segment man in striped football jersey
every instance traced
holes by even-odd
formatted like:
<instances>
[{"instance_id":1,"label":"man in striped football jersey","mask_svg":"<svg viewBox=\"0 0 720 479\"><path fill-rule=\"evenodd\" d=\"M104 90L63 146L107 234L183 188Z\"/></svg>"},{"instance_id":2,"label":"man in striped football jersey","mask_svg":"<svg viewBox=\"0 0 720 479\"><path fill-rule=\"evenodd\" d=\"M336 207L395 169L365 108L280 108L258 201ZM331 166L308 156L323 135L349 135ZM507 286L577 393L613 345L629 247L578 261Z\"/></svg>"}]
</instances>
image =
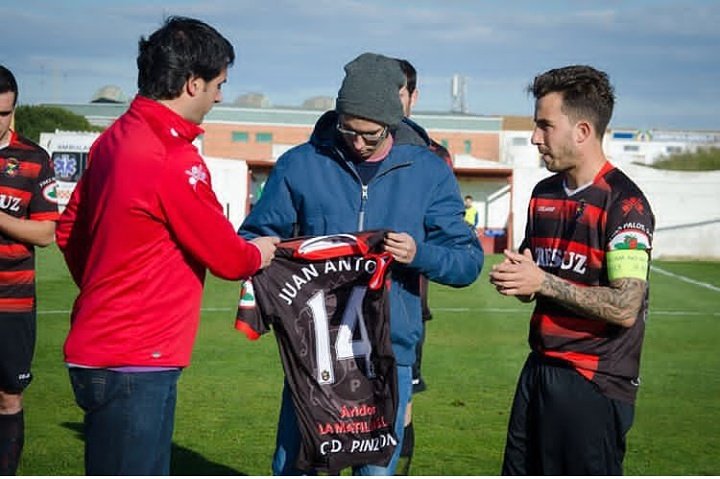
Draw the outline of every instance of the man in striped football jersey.
<instances>
[{"instance_id":1,"label":"man in striped football jersey","mask_svg":"<svg viewBox=\"0 0 720 479\"><path fill-rule=\"evenodd\" d=\"M525 236L518 253L505 251L505 260L493 268L489 278L501 294L536 302L530 324L529 342L531 351L519 378L509 424L502 473L529 475L621 475L627 434L633 422L634 404L639 384L639 362L648 303L648 276L654 217L649 204L641 190L625 174L607 161L602 149L602 139L614 108L614 94L607 75L589 66L569 66L542 73L528 89L536 99L532 143L536 145L548 170L556 174L536 184L530 201Z\"/></svg>"},{"instance_id":2,"label":"man in striped football jersey","mask_svg":"<svg viewBox=\"0 0 720 479\"><path fill-rule=\"evenodd\" d=\"M31 362L34 352L36 324L34 254L34 246L47 246L54 241L55 223L58 218L54 173L48 154L39 146L10 129L18 95L18 85L13 73L4 66L0 66L0 475L15 475L24 444L23 391L32 381Z\"/></svg>"}]
</instances>

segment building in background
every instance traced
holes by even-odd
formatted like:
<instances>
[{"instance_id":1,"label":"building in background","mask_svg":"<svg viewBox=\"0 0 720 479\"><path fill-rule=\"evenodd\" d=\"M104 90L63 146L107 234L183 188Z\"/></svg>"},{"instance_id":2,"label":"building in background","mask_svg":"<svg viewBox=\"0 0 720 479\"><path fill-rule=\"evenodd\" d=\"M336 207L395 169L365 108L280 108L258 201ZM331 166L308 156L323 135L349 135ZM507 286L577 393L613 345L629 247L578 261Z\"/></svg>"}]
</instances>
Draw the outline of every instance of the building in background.
<instances>
[{"instance_id":1,"label":"building in background","mask_svg":"<svg viewBox=\"0 0 720 479\"><path fill-rule=\"evenodd\" d=\"M530 116L486 116L458 113L418 113L412 118L426 128L430 136L450 150L453 155L453 167L463 196L470 194L480 215L479 235L486 253L498 253L507 247L516 248L523 235L526 208L532 185L548 174L531 139L534 122ZM657 224L656 253L674 256L720 257L720 242L707 243L704 239L720 236L720 203L717 199L717 189L720 185L720 172L685 173L677 172L658 172L645 167L665 155L711 147L720 147L720 132L614 129L605 134L604 147L609 159L621 169L632 169L633 177L643 188L656 211ZM285 151L308 140L316 122L323 112L334 107L334 99L323 97L310 98L300 107L271 107L268 99L259 93L242 98L243 107L236 104L216 106L205 118L204 133L195 143L211 170L214 188L227 216L237 228L262 193L264 184L275 162ZM57 145L72 145L67 132L56 132L41 139L41 144L52 154L59 180L65 183L59 189L59 200L63 202L86 165L87 148L91 142L85 133L69 133L80 144L74 149L61 149ZM127 109L128 103L102 102L85 104L55 104L86 118L91 124L106 127ZM680 216L674 214L674 208L684 210ZM672 199L666 196L669 187L673 192ZM644 177L650 184L643 185Z\"/></svg>"},{"instance_id":2,"label":"building in background","mask_svg":"<svg viewBox=\"0 0 720 479\"><path fill-rule=\"evenodd\" d=\"M610 159L618 164L633 164L651 165L664 158L681 153L692 153L704 148L720 148L720 132L704 131L687 131L654 129L642 130L617 128L610 131L604 140L604 146L606 153Z\"/></svg>"},{"instance_id":3,"label":"building in background","mask_svg":"<svg viewBox=\"0 0 720 479\"><path fill-rule=\"evenodd\" d=\"M203 156L215 159L216 170L221 164L217 161L242 162L234 171L246 170L246 178L241 188L248 193L241 201L235 194L225 194L220 184L226 182L213 172L214 187L220 196L235 198L233 202L225 205L235 222L240 221L260 196L265 182L275 162L285 151L308 140L319 117L328 109L334 108L334 99L319 97L308 99L302 108L270 107L267 98L259 94L249 94L230 105L217 105L206 117L202 126L205 132L196 142ZM512 169L501 162L501 142L503 118L464 114L442 113L417 113L412 118L426 128L430 135L453 153L456 171L463 195L470 194L475 198L483 231L494 231L493 244L498 243L498 249L505 246L500 244L508 239L507 229L511 207L510 189ZM113 103L92 103L88 104L63 104L55 105L85 117L93 125L105 127L124 112L128 105ZM228 188L240 188L238 183L228 183ZM80 173L85 164L78 161ZM54 136L60 137L66 133L56 132ZM58 151L50 152L60 158Z\"/></svg>"}]
</instances>

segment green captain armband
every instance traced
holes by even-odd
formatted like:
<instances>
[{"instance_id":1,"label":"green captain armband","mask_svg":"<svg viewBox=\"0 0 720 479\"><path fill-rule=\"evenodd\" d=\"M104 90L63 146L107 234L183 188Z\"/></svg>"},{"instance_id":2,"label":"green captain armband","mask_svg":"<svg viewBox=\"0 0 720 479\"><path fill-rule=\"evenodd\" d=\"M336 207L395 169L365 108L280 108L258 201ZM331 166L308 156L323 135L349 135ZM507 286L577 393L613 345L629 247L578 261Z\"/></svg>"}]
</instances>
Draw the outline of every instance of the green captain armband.
<instances>
[{"instance_id":1,"label":"green captain armband","mask_svg":"<svg viewBox=\"0 0 720 479\"><path fill-rule=\"evenodd\" d=\"M622 278L631 278L640 279L646 282L647 278L649 259L648 251L643 249L625 249L606 252L606 258L608 274L608 279L611 281Z\"/></svg>"}]
</instances>

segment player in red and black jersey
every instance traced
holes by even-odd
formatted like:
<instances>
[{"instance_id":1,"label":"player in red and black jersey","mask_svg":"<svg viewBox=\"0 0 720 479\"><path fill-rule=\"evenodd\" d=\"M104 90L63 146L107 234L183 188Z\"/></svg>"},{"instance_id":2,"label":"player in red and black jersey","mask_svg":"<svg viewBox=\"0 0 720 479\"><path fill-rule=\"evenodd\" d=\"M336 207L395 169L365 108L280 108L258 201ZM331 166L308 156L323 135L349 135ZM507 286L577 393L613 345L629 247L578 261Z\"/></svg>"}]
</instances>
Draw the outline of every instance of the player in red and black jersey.
<instances>
[{"instance_id":1,"label":"player in red and black jersey","mask_svg":"<svg viewBox=\"0 0 720 479\"><path fill-rule=\"evenodd\" d=\"M35 291L34 246L47 246L54 241L55 223L58 218L54 172L47 153L39 146L10 129L18 94L18 85L13 75L5 66L0 66L0 475L15 475L24 443L24 424L22 394L32 379L30 368L35 346Z\"/></svg>"},{"instance_id":2,"label":"player in red and black jersey","mask_svg":"<svg viewBox=\"0 0 720 479\"><path fill-rule=\"evenodd\" d=\"M621 475L626 435L632 424L639 377L639 363L647 312L649 263L655 216L644 194L626 175L608 162L602 150L602 139L614 106L614 93L606 74L586 66L572 66L549 71L536 77L529 89L536 98L533 141L548 169L557 174L538 183L531 196L525 237L517 254L506 250L505 260L491 271L490 279L501 294L537 301L530 324L529 343L532 349L519 380L510 419L502 474L539 475Z\"/></svg>"},{"instance_id":3,"label":"player in red and black jersey","mask_svg":"<svg viewBox=\"0 0 720 479\"><path fill-rule=\"evenodd\" d=\"M396 416L397 388L396 368L390 337L389 315L387 310L386 275L392 256L384 250L384 230L293 239L278 244L273 263L244 284L238 308L236 327L253 340L273 328L278 344L287 382L284 394L290 392L298 420L301 450L292 452L298 458L295 467L303 471L339 473L342 468L370 463L387 465L398 442L393 431Z\"/></svg>"}]
</instances>

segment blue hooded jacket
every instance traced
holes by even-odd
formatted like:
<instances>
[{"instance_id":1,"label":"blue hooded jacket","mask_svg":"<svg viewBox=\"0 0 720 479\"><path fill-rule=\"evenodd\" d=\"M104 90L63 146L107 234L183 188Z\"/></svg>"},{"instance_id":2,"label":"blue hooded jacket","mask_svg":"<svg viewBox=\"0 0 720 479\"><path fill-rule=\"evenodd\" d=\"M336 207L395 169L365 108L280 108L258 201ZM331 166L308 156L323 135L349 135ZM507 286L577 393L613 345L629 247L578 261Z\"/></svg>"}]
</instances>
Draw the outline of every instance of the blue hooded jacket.
<instances>
[{"instance_id":1,"label":"blue hooded jacket","mask_svg":"<svg viewBox=\"0 0 720 479\"><path fill-rule=\"evenodd\" d=\"M390 296L391 336L397 364L408 366L415 362L415 348L422 331L421 307L419 295L420 272L434 282L457 287L466 286L477 280L483 265L483 252L477 238L464 222L464 207L457 182L450 168L437 156L428 149L426 140L408 124L403 121L393 133L394 145L374 176L367 185L363 185L352 160L346 157L342 144L343 140L336 131L337 113L329 110L318 120L310 141L289 150L279 158L265 185L262 196L240 228L239 233L247 238L274 235L284 238L333 234L375 229L386 229L411 234L417 245L416 256L409 265L393 263Z\"/></svg>"}]
</instances>

